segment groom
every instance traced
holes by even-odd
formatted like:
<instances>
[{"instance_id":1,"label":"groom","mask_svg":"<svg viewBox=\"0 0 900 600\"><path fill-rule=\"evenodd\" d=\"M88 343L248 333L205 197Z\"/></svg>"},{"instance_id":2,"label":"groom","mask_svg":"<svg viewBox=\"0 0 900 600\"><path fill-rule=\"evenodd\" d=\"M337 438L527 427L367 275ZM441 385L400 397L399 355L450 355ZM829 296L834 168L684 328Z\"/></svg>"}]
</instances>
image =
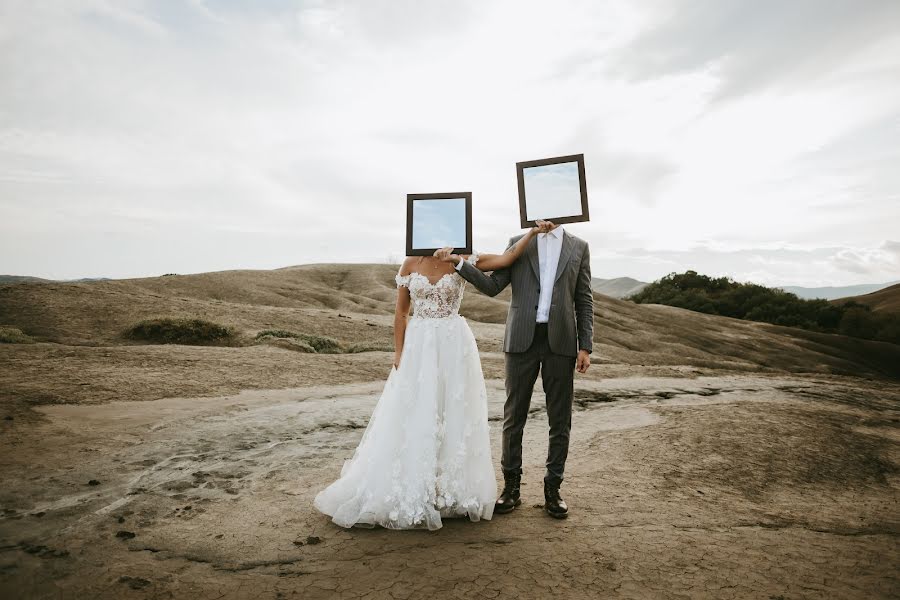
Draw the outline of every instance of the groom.
<instances>
[{"instance_id":1,"label":"groom","mask_svg":"<svg viewBox=\"0 0 900 600\"><path fill-rule=\"evenodd\" d=\"M507 319L503 346L506 360L506 399L504 410L501 463L505 482L503 490L495 505L495 513L509 513L520 504L520 486L522 470L522 438L535 382L539 372L542 377L549 423L549 446L544 481L545 509L551 517L566 518L569 509L558 491L562 482L570 437L574 370L584 374L590 365L593 328L593 301L591 285L590 255L588 243L554 224L550 232L538 234L512 266L487 275L467 261L459 260L455 266L460 275L488 296L495 296L512 283L512 297ZM521 235L510 239L507 250L520 239Z\"/></svg>"}]
</instances>

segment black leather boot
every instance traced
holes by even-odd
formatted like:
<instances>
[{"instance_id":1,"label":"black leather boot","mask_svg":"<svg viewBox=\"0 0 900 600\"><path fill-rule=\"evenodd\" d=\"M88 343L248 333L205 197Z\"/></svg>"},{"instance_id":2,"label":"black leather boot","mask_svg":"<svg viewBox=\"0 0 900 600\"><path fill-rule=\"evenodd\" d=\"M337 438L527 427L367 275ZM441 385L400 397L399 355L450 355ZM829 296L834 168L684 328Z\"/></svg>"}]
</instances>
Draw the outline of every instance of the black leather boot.
<instances>
[{"instance_id":1,"label":"black leather boot","mask_svg":"<svg viewBox=\"0 0 900 600\"><path fill-rule=\"evenodd\" d=\"M552 484L545 481L544 485L545 503L545 510L550 516L558 519L562 519L568 517L568 508L566 503L561 497L559 491L559 484Z\"/></svg>"},{"instance_id":2,"label":"black leather boot","mask_svg":"<svg viewBox=\"0 0 900 600\"><path fill-rule=\"evenodd\" d=\"M496 501L494 512L502 514L508 513L512 511L521 504L520 493L521 474L515 474L508 475L504 473L505 484L501 494Z\"/></svg>"}]
</instances>

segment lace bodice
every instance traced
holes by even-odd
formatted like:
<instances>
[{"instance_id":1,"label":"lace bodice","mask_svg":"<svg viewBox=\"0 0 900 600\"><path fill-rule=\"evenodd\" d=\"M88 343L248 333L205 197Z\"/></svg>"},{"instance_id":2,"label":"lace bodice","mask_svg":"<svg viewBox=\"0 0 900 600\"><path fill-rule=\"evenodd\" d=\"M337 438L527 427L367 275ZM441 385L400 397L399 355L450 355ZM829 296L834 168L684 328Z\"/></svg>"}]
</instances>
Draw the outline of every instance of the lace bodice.
<instances>
[{"instance_id":1,"label":"lace bodice","mask_svg":"<svg viewBox=\"0 0 900 600\"><path fill-rule=\"evenodd\" d=\"M405 276L398 273L395 278L398 287L403 286L408 287L413 304L413 318L444 318L457 315L460 308L466 281L455 271L444 275L436 282L432 284L426 276L417 272L413 272ZM478 256L474 254L465 260L473 265L477 263Z\"/></svg>"}]
</instances>

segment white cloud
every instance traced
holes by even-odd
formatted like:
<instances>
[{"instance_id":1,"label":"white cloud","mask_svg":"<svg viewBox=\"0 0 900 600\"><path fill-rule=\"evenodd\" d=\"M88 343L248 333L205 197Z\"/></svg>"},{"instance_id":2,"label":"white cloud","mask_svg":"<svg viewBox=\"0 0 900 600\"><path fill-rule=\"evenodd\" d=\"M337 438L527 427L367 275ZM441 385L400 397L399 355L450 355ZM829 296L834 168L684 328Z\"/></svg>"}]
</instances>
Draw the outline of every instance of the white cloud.
<instances>
[{"instance_id":1,"label":"white cloud","mask_svg":"<svg viewBox=\"0 0 900 600\"><path fill-rule=\"evenodd\" d=\"M829 258L829 262L836 268L854 273L868 275L879 274L888 272L900 275L900 242L894 241L885 241L879 248L847 248L837 251Z\"/></svg>"},{"instance_id":2,"label":"white cloud","mask_svg":"<svg viewBox=\"0 0 900 600\"><path fill-rule=\"evenodd\" d=\"M900 34L887 25L897 3L844 4L833 2L762 3L500 2L175 2L6 2L0 8L0 272L66 277L135 275L312 262L380 260L403 249L405 196L408 192L473 191L476 248L496 252L519 227L514 162L584 152L593 221L571 227L593 245L596 272L655 279L684 260L731 275L761 268L779 283L855 283L882 276L894 267L880 241L893 239L900 217ZM815 251L815 271L799 269L795 258L770 253L794 248ZM179 253L155 252L187 230L196 244ZM755 252L769 263L753 263L728 248Z\"/></svg>"},{"instance_id":3,"label":"white cloud","mask_svg":"<svg viewBox=\"0 0 900 600\"><path fill-rule=\"evenodd\" d=\"M886 241L875 247L805 247L787 244L783 245L774 244L767 247L740 247L734 244L702 243L688 249L648 250L633 248L616 251L607 250L591 253L594 260L594 276L608 278L626 275L649 282L671 272L683 272L689 269L712 276L730 276L738 281L747 281L772 286L787 286L796 285L812 287L849 285L863 283L886 283L900 280L900 241Z\"/></svg>"}]
</instances>

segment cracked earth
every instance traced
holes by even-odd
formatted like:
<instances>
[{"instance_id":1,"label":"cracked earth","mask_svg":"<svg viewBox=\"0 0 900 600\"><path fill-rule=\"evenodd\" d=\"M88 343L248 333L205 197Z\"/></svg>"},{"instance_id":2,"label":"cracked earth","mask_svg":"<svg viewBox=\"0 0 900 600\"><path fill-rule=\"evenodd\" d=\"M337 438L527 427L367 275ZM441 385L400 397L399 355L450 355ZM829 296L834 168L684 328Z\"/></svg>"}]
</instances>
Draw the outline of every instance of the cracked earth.
<instances>
[{"instance_id":1,"label":"cracked earth","mask_svg":"<svg viewBox=\"0 0 900 600\"><path fill-rule=\"evenodd\" d=\"M540 388L536 392L525 436L523 505L511 514L478 523L450 520L437 532L338 528L311 507L314 495L335 477L361 436L383 382L240 393L216 398L177 398L139 402L40 406L36 422L2 421L0 516L0 595L4 598L547 598L895 598L900 596L900 499L900 385L846 377L721 375L709 377L634 377L579 381L564 496L572 507L569 520L550 520L540 508L547 425ZM503 397L502 380L488 380L494 461L499 475L499 439Z\"/></svg>"}]
</instances>

